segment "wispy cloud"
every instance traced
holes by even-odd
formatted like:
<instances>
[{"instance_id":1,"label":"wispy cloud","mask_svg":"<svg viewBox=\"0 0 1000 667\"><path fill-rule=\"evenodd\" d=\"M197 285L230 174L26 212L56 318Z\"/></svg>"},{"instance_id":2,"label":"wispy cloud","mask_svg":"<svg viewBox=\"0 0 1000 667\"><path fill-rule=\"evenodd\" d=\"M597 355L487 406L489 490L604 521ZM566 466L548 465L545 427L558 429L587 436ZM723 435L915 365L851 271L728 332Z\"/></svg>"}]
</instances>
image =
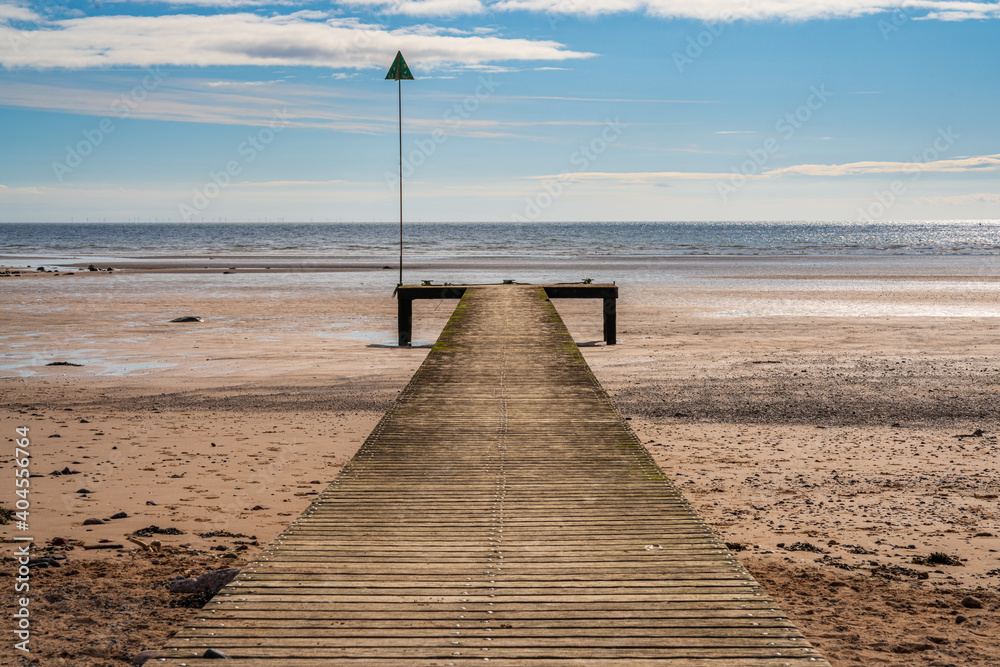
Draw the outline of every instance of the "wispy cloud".
<instances>
[{"instance_id":1,"label":"wispy cloud","mask_svg":"<svg viewBox=\"0 0 1000 667\"><path fill-rule=\"evenodd\" d=\"M873 174L937 172L935 173L955 173L993 171L1000 169L1000 154L948 159L924 162L866 161L835 165L808 164L792 166L770 170L763 173L762 176L771 177L789 175L822 176L847 176Z\"/></svg>"},{"instance_id":2,"label":"wispy cloud","mask_svg":"<svg viewBox=\"0 0 1000 667\"><path fill-rule=\"evenodd\" d=\"M51 21L29 30L19 30L0 22L0 64L8 68L61 68L72 69L132 66L304 66L344 69L384 68L398 49L403 49L414 72L455 65L474 66L507 61L558 61L592 57L592 53L573 51L558 42L483 35L436 34L432 29L416 33L363 23L356 19L316 18L312 11L266 17L248 13L207 15L97 16Z\"/></svg>"},{"instance_id":3,"label":"wispy cloud","mask_svg":"<svg viewBox=\"0 0 1000 667\"><path fill-rule=\"evenodd\" d=\"M796 0L700 0L696 3L685 0L341 0L340 5L386 14L416 17L451 17L501 11L521 11L565 15L595 16L619 13L640 13L668 19L674 18L707 21L760 21L777 20L800 21L823 19L852 18L902 11L915 20L962 21L1000 18L1000 5L996 2L969 0ZM145 4L164 4L176 7L209 7L227 9L261 7L290 7L304 4L303 0L104 0L109 3L139 2Z\"/></svg>"},{"instance_id":4,"label":"wispy cloud","mask_svg":"<svg viewBox=\"0 0 1000 667\"><path fill-rule=\"evenodd\" d=\"M205 80L175 76L169 78L139 104L128 105L128 117L136 119L228 125L265 126L273 121L275 108L288 113L287 127L312 128L359 134L380 134L396 131L397 118L393 113L375 114L367 97L362 94L351 94L325 86L290 82L282 80L260 81ZM2 86L3 105L110 118L120 117L121 104L116 104L134 83L128 82L116 92L114 83L122 84L119 78L112 83L103 83L101 89L84 88L62 81L47 83L16 82ZM438 132L451 136L545 140L552 127L601 127L604 121L563 119L559 120L505 120L480 117L463 119L459 124L441 117L414 115L406 119L407 132L422 134ZM136 75L141 79L145 71Z\"/></svg>"},{"instance_id":5,"label":"wispy cloud","mask_svg":"<svg viewBox=\"0 0 1000 667\"><path fill-rule=\"evenodd\" d=\"M359 109L355 99L345 99L321 87L275 82L252 82L260 85L241 86L241 82L172 79L160 86L139 104L121 104L122 95L109 88L97 90L60 83L47 84L22 82L3 86L3 101L6 106L39 109L84 115L117 118L122 117L122 110L127 109L127 117L136 119L233 125L264 126L272 122L275 109L287 110L291 117L287 122L289 127L308 127L366 134L380 134L394 126L395 118L391 113L381 117L367 109Z\"/></svg>"},{"instance_id":6,"label":"wispy cloud","mask_svg":"<svg viewBox=\"0 0 1000 667\"><path fill-rule=\"evenodd\" d=\"M615 13L640 12L659 17L713 21L758 21L777 20L800 21L820 19L854 18L903 10L916 19L951 21L1000 18L1000 3L963 0L780 0L703 0L694 3L689 0L500 0L489 5L490 10L527 11L566 15L596 16Z\"/></svg>"},{"instance_id":7,"label":"wispy cloud","mask_svg":"<svg viewBox=\"0 0 1000 667\"><path fill-rule=\"evenodd\" d=\"M480 0L342 0L340 4L365 8L389 14L397 14L409 16L451 16L475 14L484 12L484 7Z\"/></svg>"},{"instance_id":8,"label":"wispy cloud","mask_svg":"<svg viewBox=\"0 0 1000 667\"><path fill-rule=\"evenodd\" d=\"M934 205L960 205L972 203L1000 203L1000 193L974 193L970 194L947 196L921 197L916 200L919 203Z\"/></svg>"},{"instance_id":9,"label":"wispy cloud","mask_svg":"<svg viewBox=\"0 0 1000 667\"><path fill-rule=\"evenodd\" d=\"M173 7L208 7L222 9L233 9L253 7L292 7L304 4L301 0L102 0L109 4L124 4L167 5Z\"/></svg>"},{"instance_id":10,"label":"wispy cloud","mask_svg":"<svg viewBox=\"0 0 1000 667\"><path fill-rule=\"evenodd\" d=\"M282 83L282 80L256 81L244 81L221 80L205 82L205 85L211 88L229 88L252 87L268 86Z\"/></svg>"},{"instance_id":11,"label":"wispy cloud","mask_svg":"<svg viewBox=\"0 0 1000 667\"><path fill-rule=\"evenodd\" d=\"M922 162L867 161L835 165L803 164L769 170L746 178L760 179L793 176L834 177L902 173L970 173L1000 170L1000 154ZM698 172L664 171L660 172L579 172L567 174L552 174L527 177L536 180L566 179L578 181L610 181L626 184L655 184L673 180L707 180L726 179L733 176L732 172Z\"/></svg>"},{"instance_id":12,"label":"wispy cloud","mask_svg":"<svg viewBox=\"0 0 1000 667\"><path fill-rule=\"evenodd\" d=\"M711 180L729 177L728 173L667 171L661 172L578 172L563 174L555 174L532 176L526 177L535 180L550 180L557 179L568 182L599 181L607 181L625 184L655 184L666 181L677 180Z\"/></svg>"},{"instance_id":13,"label":"wispy cloud","mask_svg":"<svg viewBox=\"0 0 1000 667\"><path fill-rule=\"evenodd\" d=\"M719 102L710 100L688 100L666 99L643 99L609 98L573 97L565 96L502 96L502 99L536 100L551 101L588 102L631 103L652 103L675 104L715 104Z\"/></svg>"},{"instance_id":14,"label":"wispy cloud","mask_svg":"<svg viewBox=\"0 0 1000 667\"><path fill-rule=\"evenodd\" d=\"M39 15L32 10L26 7L16 4L4 3L0 5L0 23L4 23L13 21L30 22L34 22L40 19Z\"/></svg>"}]
</instances>

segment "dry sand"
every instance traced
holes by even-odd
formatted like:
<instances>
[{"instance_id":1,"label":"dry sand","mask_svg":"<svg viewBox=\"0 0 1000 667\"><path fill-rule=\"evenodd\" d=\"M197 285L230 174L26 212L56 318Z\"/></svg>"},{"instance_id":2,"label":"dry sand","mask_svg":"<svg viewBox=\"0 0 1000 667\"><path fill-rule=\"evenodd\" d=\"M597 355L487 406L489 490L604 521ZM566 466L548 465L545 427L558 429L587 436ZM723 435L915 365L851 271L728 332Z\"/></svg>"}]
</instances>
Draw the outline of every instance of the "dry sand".
<instances>
[{"instance_id":1,"label":"dry sand","mask_svg":"<svg viewBox=\"0 0 1000 667\"><path fill-rule=\"evenodd\" d=\"M862 278L754 271L630 287L625 276L619 306L619 346L600 345L600 308L583 300L556 302L594 371L662 466L833 664L994 665L1000 652L1000 582L998 324L1000 301L993 275L930 275L917 270ZM61 567L34 570L34 656L40 665L122 665L141 648L156 648L182 625L190 610L171 606L165 585L171 578L244 563L299 513L348 460L426 354L426 347L394 348L395 306L385 274L374 272L336 281L321 274L279 274L224 283L218 274L45 274L3 279L0 432L11 447L17 426L29 426L33 444L30 534L39 548L57 536L71 543L50 550L67 557ZM415 340L433 340L454 302L417 302ZM152 555L123 540L129 533L150 526L181 531L142 539L160 539L164 552ZM12 451L1 456L3 506L13 505ZM5 615L12 606L13 565L6 560L0 573ZM956 558L957 565L912 563L936 552ZM7 644L0 649L0 664L23 664ZM168 323L181 315L204 315L205 323ZM979 609L960 606L970 593L984 604ZM4 539L24 533L0 525ZM126 548L84 550L101 542ZM72 361L83 366L45 366L51 361ZM50 475L67 467L79 474Z\"/></svg>"}]
</instances>

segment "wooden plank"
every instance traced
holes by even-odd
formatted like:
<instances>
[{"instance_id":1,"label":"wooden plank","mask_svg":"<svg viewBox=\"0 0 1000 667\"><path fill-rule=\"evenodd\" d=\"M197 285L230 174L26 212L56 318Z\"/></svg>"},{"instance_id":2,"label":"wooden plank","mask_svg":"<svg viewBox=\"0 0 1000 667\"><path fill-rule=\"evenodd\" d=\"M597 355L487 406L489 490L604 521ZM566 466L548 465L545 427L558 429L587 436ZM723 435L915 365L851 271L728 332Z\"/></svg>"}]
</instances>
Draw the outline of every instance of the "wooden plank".
<instances>
[{"instance_id":1,"label":"wooden plank","mask_svg":"<svg viewBox=\"0 0 1000 667\"><path fill-rule=\"evenodd\" d=\"M543 290L536 287L468 287L429 356L349 464L297 519L178 633L158 655L157 665L200 667L210 661L199 658L210 647L230 654L232 667L288 667L330 665L468 665L472 662L525 667L668 665L828 665L704 523L639 442L590 371Z\"/></svg>"},{"instance_id":2,"label":"wooden plank","mask_svg":"<svg viewBox=\"0 0 1000 667\"><path fill-rule=\"evenodd\" d=\"M638 659L626 658L579 658L566 656L558 658L491 658L490 664L496 667L635 667L639 665L679 667L776 667L811 667L821 663L815 658L795 656L772 658L727 657L723 662L716 658L660 657ZM344 666L351 667L384 667L386 663L384 658L312 659L307 658L297 659L282 658L278 660L265 658L240 659L239 667L332 667ZM407 658L406 667L440 667L444 666L463 667L483 667L483 657L460 657L450 656L446 658L423 659L419 658ZM157 664L172 667L218 667L219 663L215 660L202 660L191 658L160 658Z\"/></svg>"}]
</instances>

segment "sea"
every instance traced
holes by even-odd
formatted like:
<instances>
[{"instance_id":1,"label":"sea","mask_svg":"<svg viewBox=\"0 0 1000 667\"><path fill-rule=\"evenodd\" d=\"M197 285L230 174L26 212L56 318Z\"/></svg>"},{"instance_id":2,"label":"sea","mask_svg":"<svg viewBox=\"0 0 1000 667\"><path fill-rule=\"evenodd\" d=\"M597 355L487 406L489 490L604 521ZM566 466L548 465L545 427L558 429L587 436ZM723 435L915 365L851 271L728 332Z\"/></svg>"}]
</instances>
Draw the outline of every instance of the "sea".
<instances>
[{"instance_id":1,"label":"sea","mask_svg":"<svg viewBox=\"0 0 1000 667\"><path fill-rule=\"evenodd\" d=\"M939 222L927 221L863 223L833 222L649 222L516 224L512 223L406 223L403 227L403 256L423 260L491 258L548 258L767 255L843 256L1000 255L1000 220ZM1 223L0 228L0 256L6 258L71 258L77 262L94 258L103 261L159 261L208 256L274 257L369 261L389 261L399 254L400 233L399 224L369 223L212 223Z\"/></svg>"},{"instance_id":2,"label":"sea","mask_svg":"<svg viewBox=\"0 0 1000 667\"><path fill-rule=\"evenodd\" d=\"M96 375L140 375L173 365L159 355L157 326L177 315L192 314L175 305L231 299L273 304L326 294L357 297L359 305L378 297L390 303L396 284L494 284L504 280L538 284L588 281L617 284L626 307L689 308L710 318L779 317L949 317L1000 318L1000 221L959 222L825 223L756 222L495 224L405 223L403 230L403 265L399 264L399 224L193 223L146 223L0 224L0 267L50 271L52 279L22 280L0 275L0 310L11 329L0 334L0 377L23 377L40 373L53 358L84 364ZM371 314L361 305L358 312L245 318L203 311L207 324L191 331L243 332L270 345L312 336L368 345L395 347L396 318ZM113 338L84 327L32 329L38 318L72 313L83 302L115 323ZM421 304L417 311L414 345L430 345L437 334L422 324L421 313L447 306L441 303ZM145 344L142 355L117 349L122 340ZM90 279L78 278L92 264L103 272Z\"/></svg>"}]
</instances>

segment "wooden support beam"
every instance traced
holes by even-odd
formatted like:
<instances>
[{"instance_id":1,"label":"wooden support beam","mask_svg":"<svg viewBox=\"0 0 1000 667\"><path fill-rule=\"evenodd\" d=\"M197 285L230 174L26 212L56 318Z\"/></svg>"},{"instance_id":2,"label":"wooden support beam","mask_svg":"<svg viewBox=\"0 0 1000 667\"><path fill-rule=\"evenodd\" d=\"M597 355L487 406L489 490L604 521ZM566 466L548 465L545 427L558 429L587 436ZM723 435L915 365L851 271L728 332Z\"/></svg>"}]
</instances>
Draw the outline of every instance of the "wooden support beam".
<instances>
[{"instance_id":1,"label":"wooden support beam","mask_svg":"<svg viewBox=\"0 0 1000 667\"><path fill-rule=\"evenodd\" d=\"M616 345L616 298L612 297L605 297L603 300L603 313L604 339L607 345Z\"/></svg>"},{"instance_id":2,"label":"wooden support beam","mask_svg":"<svg viewBox=\"0 0 1000 667\"><path fill-rule=\"evenodd\" d=\"M412 339L412 297L406 296L402 294L398 294L398 345L401 347L410 346Z\"/></svg>"}]
</instances>

